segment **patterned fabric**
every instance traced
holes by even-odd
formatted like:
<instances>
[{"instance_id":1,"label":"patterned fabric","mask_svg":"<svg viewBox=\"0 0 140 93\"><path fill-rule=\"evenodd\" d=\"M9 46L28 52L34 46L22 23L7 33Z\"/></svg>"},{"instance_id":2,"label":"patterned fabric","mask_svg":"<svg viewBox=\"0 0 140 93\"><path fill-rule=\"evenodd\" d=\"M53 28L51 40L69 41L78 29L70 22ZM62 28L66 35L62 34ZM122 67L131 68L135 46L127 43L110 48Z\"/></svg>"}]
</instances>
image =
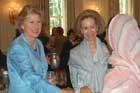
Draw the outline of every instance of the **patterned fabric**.
<instances>
[{"instance_id":1,"label":"patterned fabric","mask_svg":"<svg viewBox=\"0 0 140 93\"><path fill-rule=\"evenodd\" d=\"M109 64L110 62L114 67L106 76L104 88L102 93L140 93L140 31L137 24L135 19L132 17L125 14L119 14L113 18L109 26L109 42L113 50L112 54L109 60Z\"/></svg>"},{"instance_id":2,"label":"patterned fabric","mask_svg":"<svg viewBox=\"0 0 140 93\"><path fill-rule=\"evenodd\" d=\"M25 37L24 34L22 34L12 43L8 52L7 61L8 71L10 82L9 89L9 93L59 93L60 91L60 89L48 83L46 79L47 73L47 67L48 69L47 63L44 52L43 47L41 43L42 42L37 39L36 41L36 45L37 49L35 50L33 50L33 49Z\"/></svg>"},{"instance_id":3,"label":"patterned fabric","mask_svg":"<svg viewBox=\"0 0 140 93\"><path fill-rule=\"evenodd\" d=\"M70 73L71 81L73 86L75 90L79 90L81 86L89 86L90 89L95 92L99 92L101 91L103 87L103 82L105 74L106 76L107 68L107 62L109 55L109 53L104 43L103 43L97 38L96 37L96 42L97 50L95 56L93 57L90 51L90 49L86 40L83 40L80 45L76 46L75 48L71 50L70 55L69 63Z\"/></svg>"}]
</instances>

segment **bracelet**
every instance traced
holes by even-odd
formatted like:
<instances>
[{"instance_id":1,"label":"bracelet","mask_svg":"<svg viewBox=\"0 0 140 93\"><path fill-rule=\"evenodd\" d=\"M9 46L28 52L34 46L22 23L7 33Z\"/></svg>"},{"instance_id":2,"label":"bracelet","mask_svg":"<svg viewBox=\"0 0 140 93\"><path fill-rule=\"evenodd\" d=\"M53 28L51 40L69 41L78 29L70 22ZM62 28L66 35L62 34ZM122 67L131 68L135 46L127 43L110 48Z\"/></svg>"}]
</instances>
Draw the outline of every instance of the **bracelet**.
<instances>
[{"instance_id":1,"label":"bracelet","mask_svg":"<svg viewBox=\"0 0 140 93\"><path fill-rule=\"evenodd\" d=\"M76 90L75 89L75 93L80 93L80 91Z\"/></svg>"}]
</instances>

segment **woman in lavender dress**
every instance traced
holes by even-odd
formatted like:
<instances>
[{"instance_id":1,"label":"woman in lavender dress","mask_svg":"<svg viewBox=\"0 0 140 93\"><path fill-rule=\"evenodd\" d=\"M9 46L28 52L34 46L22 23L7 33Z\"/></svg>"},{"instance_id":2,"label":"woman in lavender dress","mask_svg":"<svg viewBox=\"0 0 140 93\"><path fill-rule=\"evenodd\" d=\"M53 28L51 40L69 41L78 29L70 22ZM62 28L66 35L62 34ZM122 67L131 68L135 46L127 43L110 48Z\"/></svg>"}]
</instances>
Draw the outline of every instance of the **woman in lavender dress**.
<instances>
[{"instance_id":1,"label":"woman in lavender dress","mask_svg":"<svg viewBox=\"0 0 140 93\"><path fill-rule=\"evenodd\" d=\"M100 15L95 11L91 10L85 10L77 18L75 26L76 26L76 31L80 33L83 37L83 40L78 46L71 50L70 54L69 65L71 80L73 86L75 90L80 91L80 88L84 86L86 86L92 91L97 92L101 92L103 88L104 77L105 77L107 70L107 66L109 54L108 50L104 43L103 43L95 36L99 33L103 31L104 27L104 22Z\"/></svg>"}]
</instances>

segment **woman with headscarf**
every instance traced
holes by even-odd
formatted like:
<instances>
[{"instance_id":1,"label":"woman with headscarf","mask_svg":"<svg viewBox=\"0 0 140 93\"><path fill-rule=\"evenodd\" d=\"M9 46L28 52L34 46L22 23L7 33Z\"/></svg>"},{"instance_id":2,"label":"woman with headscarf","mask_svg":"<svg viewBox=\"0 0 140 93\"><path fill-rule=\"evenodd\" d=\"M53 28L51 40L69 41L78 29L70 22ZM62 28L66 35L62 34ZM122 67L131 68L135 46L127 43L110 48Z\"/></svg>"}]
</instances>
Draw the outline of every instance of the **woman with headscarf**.
<instances>
[{"instance_id":1,"label":"woman with headscarf","mask_svg":"<svg viewBox=\"0 0 140 93\"><path fill-rule=\"evenodd\" d=\"M105 79L104 89L103 89L102 93L140 93L140 31L137 24L135 19L132 17L128 15L124 14L119 14L113 18L109 26L108 37L109 35L109 43L112 49L112 54L110 58L109 59L109 63L113 65L114 68L110 70Z\"/></svg>"}]
</instances>

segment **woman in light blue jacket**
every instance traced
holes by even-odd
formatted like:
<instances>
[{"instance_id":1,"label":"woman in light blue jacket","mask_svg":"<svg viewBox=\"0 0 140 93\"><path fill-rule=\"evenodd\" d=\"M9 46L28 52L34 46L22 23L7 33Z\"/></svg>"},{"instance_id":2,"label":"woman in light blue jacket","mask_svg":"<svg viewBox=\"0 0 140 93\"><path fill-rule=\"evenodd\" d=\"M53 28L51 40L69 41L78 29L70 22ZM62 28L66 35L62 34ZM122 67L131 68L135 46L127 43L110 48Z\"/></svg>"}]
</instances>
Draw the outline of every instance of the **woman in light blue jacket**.
<instances>
[{"instance_id":1,"label":"woman in light blue jacket","mask_svg":"<svg viewBox=\"0 0 140 93\"><path fill-rule=\"evenodd\" d=\"M77 18L75 26L76 26L76 31L80 33L84 38L83 40L78 46L71 50L70 55L69 64L71 80L73 86L75 90L80 91L79 89L84 86L87 86L88 88L96 93L98 93L102 91L103 87L104 78L106 74L107 70L107 65L109 54L108 50L104 43L103 43L96 37L97 33L99 33L104 30L103 29L104 25L102 24L104 23L102 18L101 17L96 11L90 10L85 10ZM84 93L83 91L82 93ZM86 91L85 93L87 93Z\"/></svg>"},{"instance_id":2,"label":"woman in light blue jacket","mask_svg":"<svg viewBox=\"0 0 140 93\"><path fill-rule=\"evenodd\" d=\"M9 93L74 93L74 91L72 90L62 90L57 87L54 85L50 84L47 80L47 72L48 66L47 61L45 57L44 50L41 41L37 39L37 38L41 31L42 25L41 12L36 9L30 6L25 6L19 15L17 21L17 26L20 32L21 30L22 34L14 40L9 49L7 56L7 62L9 78L10 81L9 86Z\"/></svg>"}]
</instances>

